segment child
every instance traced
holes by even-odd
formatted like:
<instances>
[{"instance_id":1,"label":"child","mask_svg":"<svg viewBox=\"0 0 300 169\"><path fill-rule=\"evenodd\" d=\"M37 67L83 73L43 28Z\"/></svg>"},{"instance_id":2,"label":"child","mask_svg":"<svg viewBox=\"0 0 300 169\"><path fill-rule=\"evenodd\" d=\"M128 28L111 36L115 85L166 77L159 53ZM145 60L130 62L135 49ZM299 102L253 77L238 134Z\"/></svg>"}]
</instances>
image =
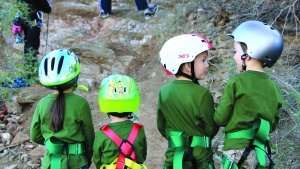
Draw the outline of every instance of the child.
<instances>
[{"instance_id":1,"label":"child","mask_svg":"<svg viewBox=\"0 0 300 169\"><path fill-rule=\"evenodd\" d=\"M234 57L238 70L243 72L230 78L223 92L223 95L215 112L214 119L218 126L224 126L225 138L223 151L222 163L224 168L239 168L241 167L249 169L256 168L259 161L259 166L266 166L265 148L265 144L268 140L268 134L276 129L279 119L279 114L283 101L280 89L277 85L264 71L263 67L272 67L281 55L283 48L283 40L279 32L272 26L259 21L246 21L237 27L231 35L235 40L234 45L235 53ZM272 160L269 165L273 165ZM268 156L271 155L269 150Z\"/></svg>"},{"instance_id":2,"label":"child","mask_svg":"<svg viewBox=\"0 0 300 169\"><path fill-rule=\"evenodd\" d=\"M54 50L43 57L39 67L39 79L42 85L51 90L54 90L54 93L48 95L41 99L37 105L32 121L30 132L31 139L38 144L45 145L48 151L44 156L41 169L59 169L88 168L91 164L93 142L95 137L89 104L86 99L73 93L77 86L77 82L81 67L78 56L74 53L65 49L60 50Z\"/></svg>"},{"instance_id":3,"label":"child","mask_svg":"<svg viewBox=\"0 0 300 169\"><path fill-rule=\"evenodd\" d=\"M203 79L207 73L207 69L209 65L207 61L208 51L212 46L210 42L202 36L197 34L183 34L169 39L163 46L160 52L161 63L167 74L176 76L176 80L162 87L160 90L157 108L157 127L162 136L166 138L169 142L169 147L166 152L165 168L170 169L175 168L182 169L180 168L188 169L192 168L196 169L201 168L214 168L213 163L213 153L210 147L211 141L218 131L218 128L213 120L214 106L213 98L209 90L198 84L198 80Z\"/></svg>"},{"instance_id":4,"label":"child","mask_svg":"<svg viewBox=\"0 0 300 169\"><path fill-rule=\"evenodd\" d=\"M132 78L125 75L117 74L106 77L101 83L99 91L99 102L100 110L111 118L111 122L105 125L97 132L93 148L94 152L93 157L94 162L97 168L113 168L122 169L127 167L133 169L142 168L142 165L146 158L147 152L147 146L145 132L142 124L132 122L129 119L130 115L138 111L140 100L137 84Z\"/></svg>"},{"instance_id":5,"label":"child","mask_svg":"<svg viewBox=\"0 0 300 169\"><path fill-rule=\"evenodd\" d=\"M156 11L158 10L158 6L155 4L150 7L148 4L147 0L135 0L136 5L139 11L143 10L144 12L144 16L145 20L147 20L154 16ZM111 12L111 8L112 3L111 0L98 0L100 5L101 11L101 17L104 19L108 18Z\"/></svg>"}]
</instances>

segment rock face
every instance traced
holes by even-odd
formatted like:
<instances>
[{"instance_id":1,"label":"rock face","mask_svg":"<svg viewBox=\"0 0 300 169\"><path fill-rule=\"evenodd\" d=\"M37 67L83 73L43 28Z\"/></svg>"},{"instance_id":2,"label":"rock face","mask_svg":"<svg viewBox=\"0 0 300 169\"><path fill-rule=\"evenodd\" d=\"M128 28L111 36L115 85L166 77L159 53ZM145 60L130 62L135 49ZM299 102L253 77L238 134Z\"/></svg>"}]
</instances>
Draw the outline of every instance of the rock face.
<instances>
[{"instance_id":1,"label":"rock face","mask_svg":"<svg viewBox=\"0 0 300 169\"><path fill-rule=\"evenodd\" d=\"M210 73L200 84L209 88L214 97L216 106L227 80L235 71L235 67L232 63L232 41L225 36L239 23L240 15L233 12L232 7L220 8L220 4L214 1L204 2L196 0L188 1L166 0L156 0L152 2L159 4L159 10L154 17L149 20L144 20L143 12L137 11L133 1L121 0L113 0L113 7L111 16L105 20L99 17L99 5L97 0L52 0L52 12L48 17L45 13L41 36L40 57L53 50L63 48L69 49L79 55L82 65L81 73L79 79L79 84L87 86L90 90L86 92L79 90L75 92L85 97L89 101L93 117L94 128L97 132L100 127L109 121L106 115L100 113L98 102L98 93L99 85L103 78L111 74L118 73L126 74L133 77L137 81L141 95L141 101L140 108L137 114L144 125L147 138L148 154L145 163L149 169L163 169L164 153L168 145L167 141L158 133L156 126L156 103L160 87L175 79L171 76L167 76L160 66L158 53L162 44L171 37L183 33L201 33L212 42L214 49L209 51ZM39 146L29 140L30 123L37 103L44 96L52 92L44 87L24 87L14 95L11 100L5 103L8 109L7 113L0 116L0 140L0 164L8 168L39 168L42 156L46 151L44 146ZM213 141L213 150L217 150L223 139L221 132ZM15 50L22 51L22 45L15 45L10 38L6 38L5 43L12 46ZM300 52L295 45L290 52L297 56ZM289 43L296 39L288 35L285 38ZM216 159L216 168L220 162ZM8 153L13 150L16 154ZM94 164L90 168L95 169Z\"/></svg>"}]
</instances>

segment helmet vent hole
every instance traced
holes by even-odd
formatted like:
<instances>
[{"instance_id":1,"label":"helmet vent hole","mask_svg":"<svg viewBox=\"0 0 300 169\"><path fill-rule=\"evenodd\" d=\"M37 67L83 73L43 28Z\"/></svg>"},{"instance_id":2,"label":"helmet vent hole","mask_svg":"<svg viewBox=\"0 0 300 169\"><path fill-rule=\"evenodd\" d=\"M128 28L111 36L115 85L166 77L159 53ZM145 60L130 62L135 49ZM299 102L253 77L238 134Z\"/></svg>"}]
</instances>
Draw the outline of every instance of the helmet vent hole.
<instances>
[{"instance_id":1,"label":"helmet vent hole","mask_svg":"<svg viewBox=\"0 0 300 169\"><path fill-rule=\"evenodd\" d=\"M51 70L53 71L54 70L55 58L52 58L51 61Z\"/></svg>"},{"instance_id":2,"label":"helmet vent hole","mask_svg":"<svg viewBox=\"0 0 300 169\"><path fill-rule=\"evenodd\" d=\"M124 93L126 93L126 87L124 87Z\"/></svg>"},{"instance_id":3,"label":"helmet vent hole","mask_svg":"<svg viewBox=\"0 0 300 169\"><path fill-rule=\"evenodd\" d=\"M207 42L205 40L200 40L205 43Z\"/></svg>"},{"instance_id":4,"label":"helmet vent hole","mask_svg":"<svg viewBox=\"0 0 300 169\"><path fill-rule=\"evenodd\" d=\"M44 64L44 68L45 74L47 77L48 73L48 63L47 65L48 61L48 57L46 60L45 58Z\"/></svg>"},{"instance_id":5,"label":"helmet vent hole","mask_svg":"<svg viewBox=\"0 0 300 169\"><path fill-rule=\"evenodd\" d=\"M59 61L57 73L60 74L62 66L64 60L64 56L61 56Z\"/></svg>"},{"instance_id":6,"label":"helmet vent hole","mask_svg":"<svg viewBox=\"0 0 300 169\"><path fill-rule=\"evenodd\" d=\"M271 30L275 30L275 28L274 27L270 27Z\"/></svg>"}]
</instances>

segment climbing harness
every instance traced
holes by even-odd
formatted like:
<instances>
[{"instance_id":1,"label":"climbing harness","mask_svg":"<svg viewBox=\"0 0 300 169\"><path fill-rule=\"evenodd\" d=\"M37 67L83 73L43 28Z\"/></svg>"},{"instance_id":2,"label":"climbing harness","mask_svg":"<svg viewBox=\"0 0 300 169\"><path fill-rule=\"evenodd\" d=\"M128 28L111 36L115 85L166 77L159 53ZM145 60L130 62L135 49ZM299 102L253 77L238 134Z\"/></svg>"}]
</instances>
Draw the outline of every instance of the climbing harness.
<instances>
[{"instance_id":1,"label":"climbing harness","mask_svg":"<svg viewBox=\"0 0 300 169\"><path fill-rule=\"evenodd\" d=\"M45 144L46 148L48 151L48 153L52 155L51 160L50 169L60 169L61 167L61 165L62 155L66 155L67 159L67 168L70 169L68 158L69 154L77 155L81 155L84 154L84 147L82 143L76 143L72 144L64 143L53 143L53 137L51 137L51 138L47 140Z\"/></svg>"},{"instance_id":2,"label":"climbing harness","mask_svg":"<svg viewBox=\"0 0 300 169\"><path fill-rule=\"evenodd\" d=\"M269 122L261 118L259 118L259 119L255 121L252 128L239 131L230 133L226 133L225 138L226 139L234 139L241 138L250 139L250 143L248 147L245 149L241 157L241 158L237 164L230 160L227 156L223 154L222 156L222 160L223 168L226 169L236 169L240 168L243 162L245 161L251 150L255 150L259 164L259 168L266 168L267 161L266 160L265 156L266 154L270 162L269 166L267 168L271 169L275 168L275 164L271 158L271 150L269 144L269 138L270 126ZM265 147L267 147L267 152L265 151Z\"/></svg>"},{"instance_id":3,"label":"climbing harness","mask_svg":"<svg viewBox=\"0 0 300 169\"><path fill-rule=\"evenodd\" d=\"M118 150L120 154L119 155L111 164L107 165L108 164L104 164L99 168L102 169L122 169L126 166L132 169L140 169L144 168L147 169L146 165L136 163L136 155L134 151L134 147L133 144L136 138L139 131L139 128L144 125L143 124L137 123L133 123L133 127L127 139L122 140L112 129L110 129L108 125L105 125L99 129L102 131L119 147Z\"/></svg>"},{"instance_id":4,"label":"climbing harness","mask_svg":"<svg viewBox=\"0 0 300 169\"><path fill-rule=\"evenodd\" d=\"M199 146L205 148L210 148L211 146L211 140L209 137L205 136L188 136L184 135L184 133L180 131L171 131L170 133L169 148L175 148L175 151L173 161L173 168L176 169L183 169L182 162L183 162L185 158L185 154L186 150L191 151L189 154L193 157L187 158L186 162L187 161L191 161L193 165L193 168L198 168L196 162L196 161L192 154L192 148ZM212 163L210 163L207 168L211 169L215 168L214 167Z\"/></svg>"}]
</instances>

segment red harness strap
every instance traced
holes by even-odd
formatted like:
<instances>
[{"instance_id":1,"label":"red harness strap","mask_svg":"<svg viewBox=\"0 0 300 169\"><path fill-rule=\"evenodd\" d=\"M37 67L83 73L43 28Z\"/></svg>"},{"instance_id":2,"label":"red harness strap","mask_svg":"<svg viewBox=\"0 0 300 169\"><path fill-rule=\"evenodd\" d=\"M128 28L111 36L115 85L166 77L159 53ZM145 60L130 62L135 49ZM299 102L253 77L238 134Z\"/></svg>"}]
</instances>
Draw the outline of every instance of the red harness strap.
<instances>
[{"instance_id":1,"label":"red harness strap","mask_svg":"<svg viewBox=\"0 0 300 169\"><path fill-rule=\"evenodd\" d=\"M118 157L118 160L116 165L116 169L123 169L124 164L125 162L125 158L128 158L136 162L136 153L135 155L133 144L139 131L139 127L144 125L138 123L134 123L133 127L130 134L128 138L123 140L112 130L111 130L107 124L100 128L115 144L119 147L119 151L120 153Z\"/></svg>"}]
</instances>

